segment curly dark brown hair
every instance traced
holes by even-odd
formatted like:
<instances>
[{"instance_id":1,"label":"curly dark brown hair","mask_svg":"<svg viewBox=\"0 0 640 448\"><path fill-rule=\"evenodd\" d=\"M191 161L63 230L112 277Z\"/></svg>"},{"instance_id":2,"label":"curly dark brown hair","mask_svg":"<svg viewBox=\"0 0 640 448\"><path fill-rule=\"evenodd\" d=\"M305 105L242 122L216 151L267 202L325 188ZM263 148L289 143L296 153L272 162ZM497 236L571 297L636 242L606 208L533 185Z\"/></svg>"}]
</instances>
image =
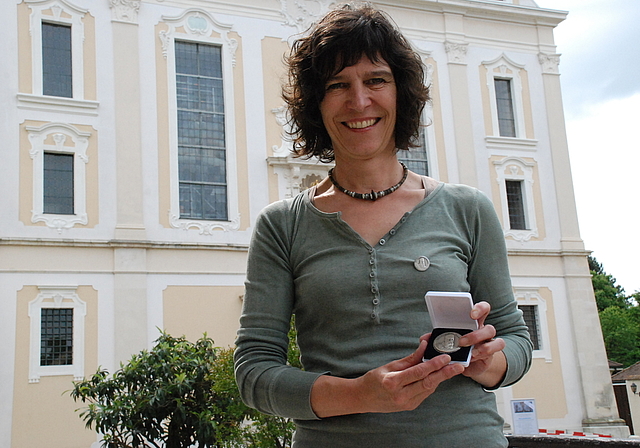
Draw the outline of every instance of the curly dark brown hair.
<instances>
[{"instance_id":1,"label":"curly dark brown hair","mask_svg":"<svg viewBox=\"0 0 640 448\"><path fill-rule=\"evenodd\" d=\"M295 41L290 54L286 59L288 67L288 82L283 88L283 97L288 107L295 155L308 157L317 156L324 162L334 161L332 142L321 117L320 105L324 97L326 81L345 68L356 64L364 54L374 63L384 60L391 68L397 88L395 138L396 149L408 149L415 146L419 132L422 111L429 98L429 89L424 83L424 66L419 56L387 15L368 4L351 4L342 6L328 13L311 29L308 35Z\"/></svg>"}]
</instances>

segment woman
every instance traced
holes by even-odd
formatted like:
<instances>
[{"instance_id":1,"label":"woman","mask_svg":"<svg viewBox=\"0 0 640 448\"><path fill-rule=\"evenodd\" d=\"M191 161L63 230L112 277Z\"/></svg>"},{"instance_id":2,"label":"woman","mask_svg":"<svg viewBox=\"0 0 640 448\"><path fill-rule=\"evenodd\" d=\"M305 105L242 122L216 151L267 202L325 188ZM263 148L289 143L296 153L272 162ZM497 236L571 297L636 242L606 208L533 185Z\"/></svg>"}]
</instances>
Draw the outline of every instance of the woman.
<instances>
[{"instance_id":1,"label":"woman","mask_svg":"<svg viewBox=\"0 0 640 448\"><path fill-rule=\"evenodd\" d=\"M422 64L405 39L382 13L367 6L345 6L325 16L308 35L295 43L288 61L290 82L284 93L296 132L296 153L336 162L327 179L294 198L269 205L259 216L250 248L244 306L236 345L236 376L244 402L264 412L295 419L294 447L406 447L507 446L493 394L484 391L516 382L530 365L531 345L525 325L513 299L502 231L490 201L473 188L443 184L409 171L397 160L397 152L409 148L419 129L421 111L428 96ZM424 300L426 291L470 291L476 304L470 314L480 328L459 340L461 346L475 345L469 367L451 363L447 354L421 361L432 327ZM304 372L286 365L287 333L292 312L295 316Z\"/></svg>"}]
</instances>

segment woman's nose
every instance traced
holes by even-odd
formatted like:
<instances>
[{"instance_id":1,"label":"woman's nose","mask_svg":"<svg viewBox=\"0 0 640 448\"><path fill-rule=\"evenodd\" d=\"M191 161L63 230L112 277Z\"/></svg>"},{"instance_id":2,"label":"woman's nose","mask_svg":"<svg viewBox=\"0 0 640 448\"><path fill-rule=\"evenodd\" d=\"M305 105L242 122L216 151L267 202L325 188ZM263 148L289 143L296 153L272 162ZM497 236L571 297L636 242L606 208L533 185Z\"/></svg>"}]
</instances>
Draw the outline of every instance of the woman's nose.
<instances>
[{"instance_id":1,"label":"woman's nose","mask_svg":"<svg viewBox=\"0 0 640 448\"><path fill-rule=\"evenodd\" d=\"M359 111L363 110L370 105L371 101L368 89L364 86L360 85L355 85L350 89L349 106L353 109Z\"/></svg>"}]
</instances>

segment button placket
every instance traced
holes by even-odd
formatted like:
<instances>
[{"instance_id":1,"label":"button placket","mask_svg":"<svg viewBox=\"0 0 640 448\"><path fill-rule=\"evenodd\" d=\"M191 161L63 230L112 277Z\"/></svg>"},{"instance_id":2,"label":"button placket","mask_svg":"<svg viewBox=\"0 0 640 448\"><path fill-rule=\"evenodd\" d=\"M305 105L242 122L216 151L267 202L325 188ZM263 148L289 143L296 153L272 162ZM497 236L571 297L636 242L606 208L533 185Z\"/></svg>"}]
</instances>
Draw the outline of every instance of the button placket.
<instances>
[{"instance_id":1,"label":"button placket","mask_svg":"<svg viewBox=\"0 0 640 448\"><path fill-rule=\"evenodd\" d=\"M370 253L369 265L370 269L369 275L370 281L370 289L372 293L373 297L372 302L372 311L370 315L372 320L373 320L377 323L380 323L379 310L380 298L380 294L378 286L377 275L377 269L376 271L377 264L375 251L371 250Z\"/></svg>"}]
</instances>

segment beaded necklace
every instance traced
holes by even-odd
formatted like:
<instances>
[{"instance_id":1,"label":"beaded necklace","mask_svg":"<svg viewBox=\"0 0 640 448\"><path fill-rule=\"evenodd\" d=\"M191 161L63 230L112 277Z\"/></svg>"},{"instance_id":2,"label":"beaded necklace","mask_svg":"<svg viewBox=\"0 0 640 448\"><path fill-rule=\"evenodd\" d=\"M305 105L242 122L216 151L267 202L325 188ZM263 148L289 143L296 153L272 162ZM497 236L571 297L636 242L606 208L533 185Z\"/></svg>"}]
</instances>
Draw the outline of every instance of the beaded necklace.
<instances>
[{"instance_id":1,"label":"beaded necklace","mask_svg":"<svg viewBox=\"0 0 640 448\"><path fill-rule=\"evenodd\" d=\"M407 166L403 162L399 162L403 168L403 177L398 183L387 189L382 191L373 191L373 190L369 193L359 193L348 190L339 185L333 176L333 172L334 168L331 168L328 173L329 178L334 186L341 192L350 196L357 199L367 200L374 201L392 193L402 186L406 179L408 174L408 170Z\"/></svg>"}]
</instances>

